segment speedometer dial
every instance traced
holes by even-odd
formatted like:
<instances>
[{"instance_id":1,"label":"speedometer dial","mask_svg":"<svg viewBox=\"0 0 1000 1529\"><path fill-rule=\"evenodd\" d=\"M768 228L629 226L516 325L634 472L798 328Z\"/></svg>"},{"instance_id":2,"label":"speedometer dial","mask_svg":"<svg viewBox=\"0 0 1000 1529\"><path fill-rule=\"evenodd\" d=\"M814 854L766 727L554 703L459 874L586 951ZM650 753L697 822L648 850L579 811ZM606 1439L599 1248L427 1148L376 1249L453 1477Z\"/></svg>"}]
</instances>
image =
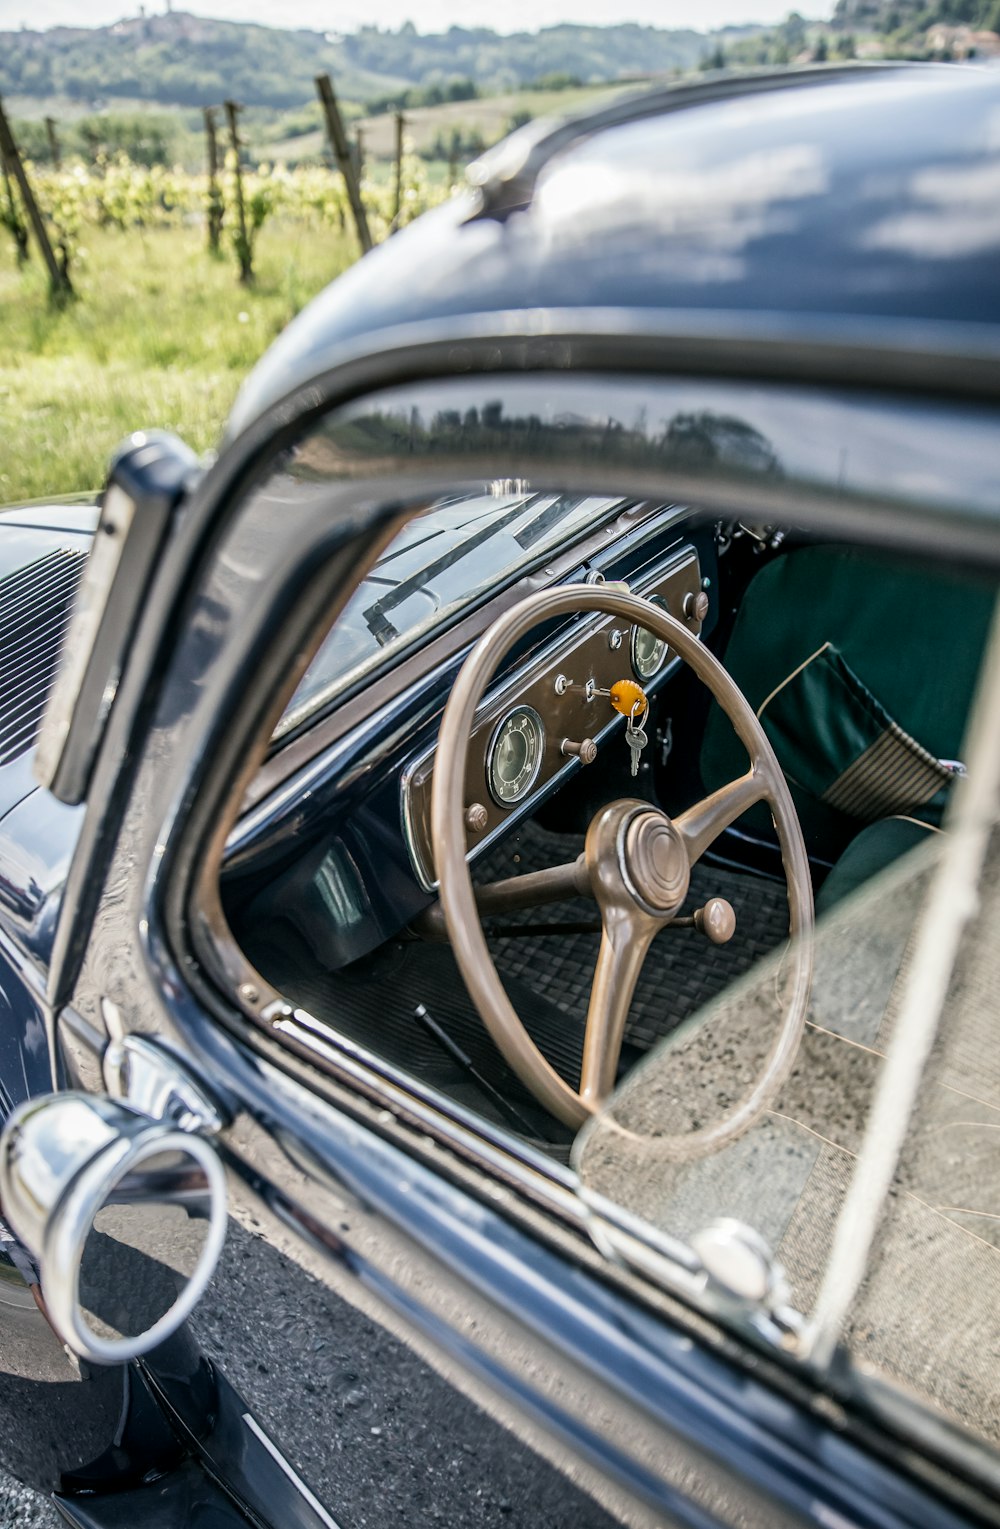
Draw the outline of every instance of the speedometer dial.
<instances>
[{"instance_id":1,"label":"speedometer dial","mask_svg":"<svg viewBox=\"0 0 1000 1529\"><path fill-rule=\"evenodd\" d=\"M544 726L538 713L531 707L519 706L506 715L495 730L490 745L487 762L487 778L491 795L501 806L511 805L523 799L535 781L542 762L545 737Z\"/></svg>"},{"instance_id":2,"label":"speedometer dial","mask_svg":"<svg viewBox=\"0 0 1000 1529\"><path fill-rule=\"evenodd\" d=\"M632 628L631 647L631 659L633 668L638 678L644 680L648 680L661 670L667 656L668 644L645 628L636 626ZM661 596L651 596L649 602L666 612L668 608L667 602Z\"/></svg>"}]
</instances>

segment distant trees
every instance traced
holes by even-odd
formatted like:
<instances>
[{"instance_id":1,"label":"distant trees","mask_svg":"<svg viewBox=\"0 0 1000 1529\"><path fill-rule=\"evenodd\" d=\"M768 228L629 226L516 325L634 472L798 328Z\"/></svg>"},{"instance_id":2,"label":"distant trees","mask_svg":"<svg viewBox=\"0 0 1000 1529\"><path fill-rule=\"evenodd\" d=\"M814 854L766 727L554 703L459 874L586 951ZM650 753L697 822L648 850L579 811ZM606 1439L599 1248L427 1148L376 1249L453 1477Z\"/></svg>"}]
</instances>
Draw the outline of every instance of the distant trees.
<instances>
[{"instance_id":1,"label":"distant trees","mask_svg":"<svg viewBox=\"0 0 1000 1529\"><path fill-rule=\"evenodd\" d=\"M367 101L369 114L376 115L383 112L436 106L450 102L459 102L478 98L479 90L474 81L468 78L455 78L442 83L433 83L427 86L411 87L397 92L376 97Z\"/></svg>"},{"instance_id":2,"label":"distant trees","mask_svg":"<svg viewBox=\"0 0 1000 1529\"><path fill-rule=\"evenodd\" d=\"M171 166L178 159L178 142L181 126L175 116L147 113L107 113L59 123L62 154L69 156L76 154L93 163L103 156L125 155L132 163L148 168L157 165ZM15 137L24 156L36 164L51 163L52 151L43 120L32 119L17 122Z\"/></svg>"},{"instance_id":3,"label":"distant trees","mask_svg":"<svg viewBox=\"0 0 1000 1529\"><path fill-rule=\"evenodd\" d=\"M563 71L556 70L543 74L529 84L529 88L538 90L557 91L574 88L579 88L584 83L578 75Z\"/></svg>"},{"instance_id":4,"label":"distant trees","mask_svg":"<svg viewBox=\"0 0 1000 1529\"><path fill-rule=\"evenodd\" d=\"M727 62L726 53L721 45L717 45L712 51L703 56L699 64L699 69L705 72L725 69Z\"/></svg>"},{"instance_id":5,"label":"distant trees","mask_svg":"<svg viewBox=\"0 0 1000 1529\"><path fill-rule=\"evenodd\" d=\"M249 107L294 108L311 97L313 76L325 68L336 78L341 100L370 101L388 110L427 105L536 84L547 90L696 66L705 43L694 30L667 30L633 24L599 27L567 24L505 35L483 28L452 27L438 34L421 34L411 25L394 30L368 26L346 36L211 20L179 11L172 14L129 18L114 26L83 31L62 29L41 33L0 31L0 95L67 96L82 103L124 98L200 108L230 95Z\"/></svg>"}]
</instances>

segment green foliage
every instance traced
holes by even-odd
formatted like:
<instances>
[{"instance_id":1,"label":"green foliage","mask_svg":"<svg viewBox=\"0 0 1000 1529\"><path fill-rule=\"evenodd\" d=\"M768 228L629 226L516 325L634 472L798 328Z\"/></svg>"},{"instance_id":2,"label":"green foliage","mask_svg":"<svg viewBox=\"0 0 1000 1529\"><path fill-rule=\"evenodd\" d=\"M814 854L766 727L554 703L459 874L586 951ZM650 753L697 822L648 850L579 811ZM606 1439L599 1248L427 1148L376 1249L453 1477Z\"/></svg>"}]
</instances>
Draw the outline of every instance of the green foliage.
<instances>
[{"instance_id":1,"label":"green foliage","mask_svg":"<svg viewBox=\"0 0 1000 1529\"><path fill-rule=\"evenodd\" d=\"M367 26L342 41L346 59L355 67L389 72L417 84L428 85L461 76L474 80L482 93L521 87L548 75L570 76L583 82L602 81L695 66L704 49L704 38L692 30L666 30L629 23L610 27L565 24L502 36L487 28L450 27L446 33L421 35L406 26L395 32Z\"/></svg>"},{"instance_id":2,"label":"green foliage","mask_svg":"<svg viewBox=\"0 0 1000 1529\"><path fill-rule=\"evenodd\" d=\"M444 84L435 83L422 87L413 87L374 99L368 103L369 113L375 115L383 112L437 106L452 102L477 99L480 93L474 81L467 78L455 78Z\"/></svg>"},{"instance_id":3,"label":"green foliage","mask_svg":"<svg viewBox=\"0 0 1000 1529\"><path fill-rule=\"evenodd\" d=\"M214 447L240 382L261 353L310 298L350 263L354 255L353 240L325 222L290 222L275 215L261 231L256 254L256 280L252 290L236 284L230 268L206 255L202 231L179 220L123 234L117 227L85 226L88 258L76 274L77 301L65 309L52 309L40 261L17 267L12 246L0 243L0 436L9 448L0 457L0 503L100 486L113 449L132 430L151 425L176 431L199 452Z\"/></svg>"},{"instance_id":4,"label":"green foliage","mask_svg":"<svg viewBox=\"0 0 1000 1529\"><path fill-rule=\"evenodd\" d=\"M146 113L104 113L71 120L58 121L56 130L61 157L69 159L77 156L91 163L119 154L142 166L171 165L177 162L183 131L177 115ZM23 157L41 165L53 164L51 147L44 121L37 119L21 119L12 124L12 130Z\"/></svg>"},{"instance_id":5,"label":"green foliage","mask_svg":"<svg viewBox=\"0 0 1000 1529\"><path fill-rule=\"evenodd\" d=\"M119 154L88 167L78 160L59 169L28 165L38 201L50 228L52 241L67 270L88 261L93 231L112 229L123 235L207 224L212 205L209 175L158 166L141 167ZM230 150L218 187L216 209L220 211L241 271L256 274L257 235L274 218L284 226L353 234L343 178L325 166L300 166L295 169L264 163L242 173L246 235L244 244L236 206L235 161ZM449 195L445 183L431 184L425 164L409 151L403 162L403 201L397 226L407 223ZM373 239L386 238L394 218L394 182L364 177L361 190ZM16 190L0 199L0 220L17 239L10 217L24 219ZM483 148L472 135L459 146L473 155Z\"/></svg>"},{"instance_id":6,"label":"green foliage","mask_svg":"<svg viewBox=\"0 0 1000 1529\"><path fill-rule=\"evenodd\" d=\"M937 24L967 26L974 30L1000 31L1000 4L995 0L838 0L833 17L833 25L848 31L863 30L880 34L897 34L900 41L911 40Z\"/></svg>"},{"instance_id":7,"label":"green foliage","mask_svg":"<svg viewBox=\"0 0 1000 1529\"><path fill-rule=\"evenodd\" d=\"M478 129L460 125L452 128L450 132L440 131L431 143L422 153L422 158L432 161L445 160L452 164L465 164L483 153L486 145L482 132ZM526 121L532 119L529 112L516 114Z\"/></svg>"},{"instance_id":8,"label":"green foliage","mask_svg":"<svg viewBox=\"0 0 1000 1529\"><path fill-rule=\"evenodd\" d=\"M13 178L8 169L6 159L0 155L0 179L2 183L2 199L0 199L0 225L8 230L14 242L18 264L23 265L30 257L27 223L18 195L15 191Z\"/></svg>"},{"instance_id":9,"label":"green foliage","mask_svg":"<svg viewBox=\"0 0 1000 1529\"><path fill-rule=\"evenodd\" d=\"M574 74L558 70L542 75L531 83L531 88L541 90L554 90L559 91L569 89L580 88L584 83L580 77Z\"/></svg>"}]
</instances>

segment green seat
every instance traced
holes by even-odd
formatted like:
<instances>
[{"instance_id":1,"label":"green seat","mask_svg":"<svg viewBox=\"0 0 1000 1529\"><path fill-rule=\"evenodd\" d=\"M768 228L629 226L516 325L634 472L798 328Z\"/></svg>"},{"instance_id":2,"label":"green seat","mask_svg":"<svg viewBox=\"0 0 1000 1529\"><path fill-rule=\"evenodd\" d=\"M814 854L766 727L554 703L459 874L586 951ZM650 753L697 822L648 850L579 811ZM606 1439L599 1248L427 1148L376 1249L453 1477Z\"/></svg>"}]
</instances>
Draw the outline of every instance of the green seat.
<instances>
[{"instance_id":1,"label":"green seat","mask_svg":"<svg viewBox=\"0 0 1000 1529\"><path fill-rule=\"evenodd\" d=\"M900 817L890 817L869 825L861 830L848 845L821 886L816 898L816 913L820 914L837 904L904 854L937 834L938 830L915 819Z\"/></svg>"},{"instance_id":2,"label":"green seat","mask_svg":"<svg viewBox=\"0 0 1000 1529\"><path fill-rule=\"evenodd\" d=\"M795 549L765 563L747 587L722 660L755 709L826 643L835 646L850 669L900 727L936 759L961 759L966 719L992 612L993 591L987 582L922 565L903 563L868 550L829 545ZM835 863L863 828L862 821L790 782L809 852L815 859ZM712 705L700 755L705 790L713 790L746 770L746 754L720 708ZM889 863L909 829L886 826L885 837L864 828L871 846L884 843ZM757 807L742 820L747 830L768 837L773 831L767 810Z\"/></svg>"}]
</instances>

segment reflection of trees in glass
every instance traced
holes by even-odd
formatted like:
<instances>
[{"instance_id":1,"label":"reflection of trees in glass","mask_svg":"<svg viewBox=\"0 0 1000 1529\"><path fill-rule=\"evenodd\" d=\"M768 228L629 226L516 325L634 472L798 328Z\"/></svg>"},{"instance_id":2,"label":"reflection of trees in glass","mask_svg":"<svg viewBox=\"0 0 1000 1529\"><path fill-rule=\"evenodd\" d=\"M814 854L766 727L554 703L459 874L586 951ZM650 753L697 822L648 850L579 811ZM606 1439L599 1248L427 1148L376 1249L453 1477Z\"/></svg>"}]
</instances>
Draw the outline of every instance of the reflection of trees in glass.
<instances>
[{"instance_id":1,"label":"reflection of trees in glass","mask_svg":"<svg viewBox=\"0 0 1000 1529\"><path fill-rule=\"evenodd\" d=\"M663 438L663 449L676 461L693 466L715 465L733 467L759 474L782 474L781 465L771 445L759 431L744 421L732 416L702 411L675 415L668 425Z\"/></svg>"},{"instance_id":2,"label":"reflection of trees in glass","mask_svg":"<svg viewBox=\"0 0 1000 1529\"><path fill-rule=\"evenodd\" d=\"M599 417L567 410L546 421L538 414L507 415L503 401L496 398L466 409L440 409L427 422L418 410L376 413L350 419L332 417L298 449L291 469L293 476L316 478L342 471L349 458L362 467L364 457L376 460L452 455L531 456L542 454L571 455L575 461L623 462L634 468L646 465L662 468L666 462L689 471L711 467L755 475L778 476L783 472L778 456L767 438L748 422L732 415L703 411L681 412L662 422L660 430L651 429L646 408L640 406L630 427L609 413Z\"/></svg>"}]
</instances>

